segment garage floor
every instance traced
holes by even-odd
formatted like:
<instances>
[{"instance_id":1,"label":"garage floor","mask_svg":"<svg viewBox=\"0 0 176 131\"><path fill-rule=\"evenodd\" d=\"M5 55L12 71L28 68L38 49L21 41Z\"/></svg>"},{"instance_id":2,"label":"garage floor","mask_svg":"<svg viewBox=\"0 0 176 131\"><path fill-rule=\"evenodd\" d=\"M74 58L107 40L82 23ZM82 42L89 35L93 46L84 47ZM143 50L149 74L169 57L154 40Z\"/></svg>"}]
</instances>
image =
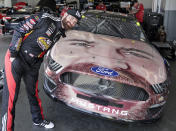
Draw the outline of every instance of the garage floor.
<instances>
[{"instance_id":1,"label":"garage floor","mask_svg":"<svg viewBox=\"0 0 176 131\"><path fill-rule=\"evenodd\" d=\"M44 92L42 88L42 84L43 78L42 74L43 72L43 65L40 71L39 84L39 88L40 90L39 95L43 103L44 112L45 116L48 120L52 120L55 124L55 128L50 130L51 131L98 131L96 130L103 131L176 131L176 101L175 103L176 97L176 60L175 62L171 61L171 78L172 84L170 88L170 92L167 104L165 109L163 118L157 122L153 124L145 124L137 123L129 124L125 124L114 122L107 120L90 116L71 109L60 103L57 103L51 100ZM32 125L31 116L29 109L29 106L27 97L25 89L24 83L22 82L19 96L16 107L16 108L15 131L43 131L44 129L36 127ZM6 36L4 37L0 36L0 70L4 65L4 59L5 53L7 49L11 39L11 36ZM1 99L2 94L0 94L0 108L2 104L2 97ZM0 127L2 126L0 121ZM1 116L1 111L0 114Z\"/></svg>"}]
</instances>

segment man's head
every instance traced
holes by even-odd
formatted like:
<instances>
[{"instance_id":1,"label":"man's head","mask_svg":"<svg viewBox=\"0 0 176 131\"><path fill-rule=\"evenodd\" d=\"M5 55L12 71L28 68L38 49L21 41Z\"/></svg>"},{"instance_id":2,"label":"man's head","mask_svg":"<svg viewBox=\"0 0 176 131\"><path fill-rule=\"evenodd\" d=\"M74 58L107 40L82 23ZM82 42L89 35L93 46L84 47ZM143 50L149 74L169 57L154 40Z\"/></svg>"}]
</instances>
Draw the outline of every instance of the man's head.
<instances>
[{"instance_id":1,"label":"man's head","mask_svg":"<svg viewBox=\"0 0 176 131\"><path fill-rule=\"evenodd\" d=\"M65 29L68 30L74 27L81 18L81 15L79 11L73 9L69 9L63 14L62 19L62 23Z\"/></svg>"},{"instance_id":2,"label":"man's head","mask_svg":"<svg viewBox=\"0 0 176 131\"><path fill-rule=\"evenodd\" d=\"M99 1L99 5L103 5L103 1L101 0Z\"/></svg>"},{"instance_id":3,"label":"man's head","mask_svg":"<svg viewBox=\"0 0 176 131\"><path fill-rule=\"evenodd\" d=\"M138 0L131 0L131 6L136 7L138 4Z\"/></svg>"}]
</instances>

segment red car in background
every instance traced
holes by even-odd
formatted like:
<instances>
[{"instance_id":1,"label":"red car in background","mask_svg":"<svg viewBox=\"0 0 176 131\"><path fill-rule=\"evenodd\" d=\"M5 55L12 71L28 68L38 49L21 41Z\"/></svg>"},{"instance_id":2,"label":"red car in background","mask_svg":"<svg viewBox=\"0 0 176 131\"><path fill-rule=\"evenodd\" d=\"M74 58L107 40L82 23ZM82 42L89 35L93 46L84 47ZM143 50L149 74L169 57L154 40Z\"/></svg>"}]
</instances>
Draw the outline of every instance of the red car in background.
<instances>
[{"instance_id":1,"label":"red car in background","mask_svg":"<svg viewBox=\"0 0 176 131\"><path fill-rule=\"evenodd\" d=\"M23 8L27 6L28 4L25 2L19 2L14 5L14 6L16 10L22 9Z\"/></svg>"},{"instance_id":2,"label":"red car in background","mask_svg":"<svg viewBox=\"0 0 176 131\"><path fill-rule=\"evenodd\" d=\"M28 4L24 2L20 2L16 3L12 8L1 8L0 11L0 34L13 34L14 27L21 21L25 19L25 18L30 16L33 12L34 9L26 5Z\"/></svg>"}]
</instances>

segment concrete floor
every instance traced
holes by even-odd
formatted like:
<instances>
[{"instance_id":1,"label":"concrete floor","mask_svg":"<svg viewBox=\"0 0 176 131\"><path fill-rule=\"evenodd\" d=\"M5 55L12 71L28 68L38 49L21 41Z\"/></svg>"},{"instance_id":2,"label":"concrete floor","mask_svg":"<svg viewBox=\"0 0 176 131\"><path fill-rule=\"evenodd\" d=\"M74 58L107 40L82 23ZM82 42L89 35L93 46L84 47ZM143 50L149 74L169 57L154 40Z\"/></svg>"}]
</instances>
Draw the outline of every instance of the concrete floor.
<instances>
[{"instance_id":1,"label":"concrete floor","mask_svg":"<svg viewBox=\"0 0 176 131\"><path fill-rule=\"evenodd\" d=\"M175 102L176 98L176 91L175 87L176 83L176 62L172 61L170 62L171 66L171 78L172 84L170 88L170 92L167 104L166 105L163 118L157 122L152 124L143 124L139 123L125 124L114 122L107 120L90 116L86 114L81 113L69 108L64 105L60 103L53 102L44 92L42 88L43 76L43 65L40 71L39 84L39 91L40 89L39 95L42 101L45 115L48 120L52 120L55 124L55 128L50 130L51 131L98 131L96 130L103 131L176 131L176 106ZM28 99L27 98L24 84L22 81L18 100L17 103L16 108L15 131L43 131L44 129L36 127L32 125L31 116L29 109ZM11 39L11 36L6 36L4 37L0 36L0 70L4 65L4 59L5 53L7 49ZM2 103L1 93L0 96L0 108ZM2 126L0 121L0 127Z\"/></svg>"}]
</instances>

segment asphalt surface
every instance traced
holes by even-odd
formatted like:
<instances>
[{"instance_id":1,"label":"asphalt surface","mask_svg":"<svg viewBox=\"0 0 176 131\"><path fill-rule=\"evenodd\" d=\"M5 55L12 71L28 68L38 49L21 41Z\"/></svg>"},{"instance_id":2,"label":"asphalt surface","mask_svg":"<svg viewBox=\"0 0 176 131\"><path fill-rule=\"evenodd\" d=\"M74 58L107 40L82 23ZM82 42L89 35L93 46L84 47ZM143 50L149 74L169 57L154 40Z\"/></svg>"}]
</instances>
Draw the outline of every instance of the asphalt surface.
<instances>
[{"instance_id":1,"label":"asphalt surface","mask_svg":"<svg viewBox=\"0 0 176 131\"><path fill-rule=\"evenodd\" d=\"M79 112L69 108L66 106L60 103L55 102L48 97L44 92L42 86L43 88L43 64L40 70L39 83L39 95L42 101L45 117L46 119L51 120L55 123L55 128L48 131L98 131L96 130L103 131L176 131L176 106L175 102L176 98L176 87L175 89L176 83L176 61L170 61L171 67L171 81L172 83L170 88L170 92L166 106L165 105L164 116L158 122L150 124L132 123L120 123L104 119L98 118L85 114ZM18 100L16 106L15 130L16 131L45 131L45 129L33 126L30 113L28 100L23 81L22 82ZM8 47L11 40L11 36L0 36L0 68L1 70L4 66L4 59L5 53ZM2 94L0 94L0 108L2 104L2 97L1 99ZM2 126L0 121L0 127ZM0 114L1 116L1 112L0 110Z\"/></svg>"}]
</instances>

